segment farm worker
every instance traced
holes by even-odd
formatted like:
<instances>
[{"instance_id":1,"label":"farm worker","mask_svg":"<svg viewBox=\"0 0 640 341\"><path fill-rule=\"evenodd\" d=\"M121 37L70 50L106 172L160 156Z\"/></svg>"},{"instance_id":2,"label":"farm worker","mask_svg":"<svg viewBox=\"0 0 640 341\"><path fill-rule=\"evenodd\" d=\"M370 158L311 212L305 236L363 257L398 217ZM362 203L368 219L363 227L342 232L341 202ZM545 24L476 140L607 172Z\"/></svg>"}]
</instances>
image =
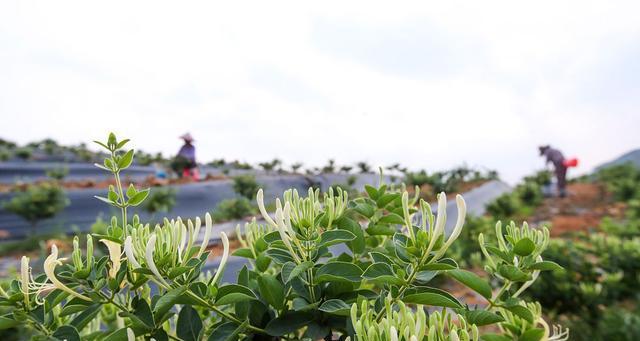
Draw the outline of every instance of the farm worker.
<instances>
[{"instance_id":1,"label":"farm worker","mask_svg":"<svg viewBox=\"0 0 640 341\"><path fill-rule=\"evenodd\" d=\"M188 133L187 133L179 137L184 141L184 145L180 149L174 161L174 170L180 174L184 177L190 177L194 179L194 180L198 180L199 175L197 169L197 165L195 155L195 148L193 144L194 140L192 136Z\"/></svg>"},{"instance_id":2,"label":"farm worker","mask_svg":"<svg viewBox=\"0 0 640 341\"><path fill-rule=\"evenodd\" d=\"M546 164L552 163L554 167L557 180L557 187L560 197L566 197L566 182L567 168L573 166L574 168L577 164L577 159L566 160L563 154L557 149L551 148L549 145L539 146L540 156L546 157ZM566 161L570 161L569 163Z\"/></svg>"}]
</instances>

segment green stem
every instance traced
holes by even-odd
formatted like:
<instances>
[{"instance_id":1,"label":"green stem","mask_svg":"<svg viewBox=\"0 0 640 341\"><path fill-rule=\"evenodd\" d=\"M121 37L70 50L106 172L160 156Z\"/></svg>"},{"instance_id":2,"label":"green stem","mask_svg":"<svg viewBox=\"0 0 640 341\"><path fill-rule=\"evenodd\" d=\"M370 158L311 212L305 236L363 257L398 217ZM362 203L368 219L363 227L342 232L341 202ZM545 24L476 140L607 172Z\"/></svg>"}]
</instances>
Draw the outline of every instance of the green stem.
<instances>
[{"instance_id":1,"label":"green stem","mask_svg":"<svg viewBox=\"0 0 640 341\"><path fill-rule=\"evenodd\" d=\"M225 318L238 324L242 324L244 322L230 314L223 311L217 307L211 304L194 293L189 290L185 291L188 295L199 303L207 307ZM266 335L267 333L264 329L247 324L247 328L255 332L261 333Z\"/></svg>"},{"instance_id":2,"label":"green stem","mask_svg":"<svg viewBox=\"0 0 640 341\"><path fill-rule=\"evenodd\" d=\"M496 295L489 301L490 305L489 305L488 309L490 309L495 306L496 306L497 303L496 303L502 294L507 290L508 290L512 283L511 281L505 281L505 282Z\"/></svg>"}]
</instances>

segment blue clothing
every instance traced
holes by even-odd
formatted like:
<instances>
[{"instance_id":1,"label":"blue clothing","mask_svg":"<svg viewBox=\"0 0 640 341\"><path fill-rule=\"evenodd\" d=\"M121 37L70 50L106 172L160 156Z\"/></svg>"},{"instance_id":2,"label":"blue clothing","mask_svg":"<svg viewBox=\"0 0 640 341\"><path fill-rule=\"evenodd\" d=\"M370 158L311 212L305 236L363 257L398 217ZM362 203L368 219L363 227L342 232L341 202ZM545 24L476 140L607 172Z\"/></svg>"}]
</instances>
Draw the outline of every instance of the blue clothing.
<instances>
[{"instance_id":1,"label":"blue clothing","mask_svg":"<svg viewBox=\"0 0 640 341\"><path fill-rule=\"evenodd\" d=\"M192 144L186 143L180 149L177 155L183 157L188 160L193 164L196 164L195 152L195 148Z\"/></svg>"}]
</instances>

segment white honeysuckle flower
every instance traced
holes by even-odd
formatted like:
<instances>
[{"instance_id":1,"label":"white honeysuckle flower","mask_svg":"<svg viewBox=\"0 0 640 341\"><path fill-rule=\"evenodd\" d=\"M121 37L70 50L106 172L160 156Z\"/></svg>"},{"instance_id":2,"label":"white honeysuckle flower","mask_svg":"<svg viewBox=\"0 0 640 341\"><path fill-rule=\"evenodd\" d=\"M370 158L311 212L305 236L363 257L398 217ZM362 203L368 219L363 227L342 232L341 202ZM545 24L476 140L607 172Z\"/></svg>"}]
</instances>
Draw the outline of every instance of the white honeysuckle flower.
<instances>
[{"instance_id":1,"label":"white honeysuckle flower","mask_svg":"<svg viewBox=\"0 0 640 341\"><path fill-rule=\"evenodd\" d=\"M205 250L208 245L213 224L212 221L211 215L208 213L206 213L205 218L205 231L202 243L201 244L200 249L197 255L197 257L199 257L203 254Z\"/></svg>"},{"instance_id":2,"label":"white honeysuckle flower","mask_svg":"<svg viewBox=\"0 0 640 341\"><path fill-rule=\"evenodd\" d=\"M461 195L456 195L456 201L458 214L455 227L446 242L435 255L434 258L436 260L443 256L446 251L459 236L463 228L466 216L466 203Z\"/></svg>"},{"instance_id":3,"label":"white honeysuckle flower","mask_svg":"<svg viewBox=\"0 0 640 341\"><path fill-rule=\"evenodd\" d=\"M153 259L153 253L155 249L156 239L157 237L155 233L150 236L150 237L147 243L145 252L145 256L146 264L155 276L161 285L165 286L165 288L169 288L170 286L165 280L160 273L157 268Z\"/></svg>"},{"instance_id":4,"label":"white honeysuckle flower","mask_svg":"<svg viewBox=\"0 0 640 341\"><path fill-rule=\"evenodd\" d=\"M259 189L256 196L257 200L257 203L260 211L265 220L270 224L274 226L278 226L277 225L274 220L270 217L266 210L264 203L264 197L263 190Z\"/></svg>"},{"instance_id":5,"label":"white honeysuckle flower","mask_svg":"<svg viewBox=\"0 0 640 341\"><path fill-rule=\"evenodd\" d=\"M29 257L23 256L21 260L21 290L24 296L25 307L29 307L29 284L31 276L30 273L31 270L29 264Z\"/></svg>"},{"instance_id":6,"label":"white honeysuckle flower","mask_svg":"<svg viewBox=\"0 0 640 341\"><path fill-rule=\"evenodd\" d=\"M141 267L139 263L136 259L135 257L135 253L133 247L132 238L131 236L127 236L124 243L124 248L125 254L129 262L129 264L131 264L133 269L136 269Z\"/></svg>"},{"instance_id":7,"label":"white honeysuckle flower","mask_svg":"<svg viewBox=\"0 0 640 341\"><path fill-rule=\"evenodd\" d=\"M120 269L121 263L121 257L122 253L120 244L110 240L106 239L102 239L99 241L103 243L107 246L110 260L112 264L109 270L109 278L115 278L117 274ZM128 235L127 238L131 238Z\"/></svg>"},{"instance_id":8,"label":"white honeysuckle flower","mask_svg":"<svg viewBox=\"0 0 640 341\"><path fill-rule=\"evenodd\" d=\"M449 336L450 336L450 340L453 341L458 341L460 340L458 336L457 331L453 330L451 330Z\"/></svg>"},{"instance_id":9,"label":"white honeysuckle flower","mask_svg":"<svg viewBox=\"0 0 640 341\"><path fill-rule=\"evenodd\" d=\"M410 341L418 341L418 338L414 335L410 337Z\"/></svg>"},{"instance_id":10,"label":"white honeysuckle flower","mask_svg":"<svg viewBox=\"0 0 640 341\"><path fill-rule=\"evenodd\" d=\"M36 290L36 302L43 305L44 301L38 302L37 297L43 293L55 289L61 290L75 297L88 301L92 301L92 299L73 290L62 283L55 275L55 269L58 265L62 265L63 259L58 259L58 249L54 243L51 248L51 254L44 260L44 271L47 278L51 283L34 283L30 279L29 290Z\"/></svg>"},{"instance_id":11,"label":"white honeysuckle flower","mask_svg":"<svg viewBox=\"0 0 640 341\"><path fill-rule=\"evenodd\" d=\"M219 279L221 275L224 271L225 266L228 259L229 249L229 241L227 236L225 232L221 232L221 237L223 245L223 254L219 265L217 271L214 276L212 283L215 285L217 284Z\"/></svg>"},{"instance_id":12,"label":"white honeysuckle flower","mask_svg":"<svg viewBox=\"0 0 640 341\"><path fill-rule=\"evenodd\" d=\"M541 270L534 270L532 273L532 279L526 282L514 293L513 297L517 297L535 282L540 274ZM540 256L536 257L536 262L542 262L543 258L539 255Z\"/></svg>"},{"instance_id":13,"label":"white honeysuckle flower","mask_svg":"<svg viewBox=\"0 0 640 341\"><path fill-rule=\"evenodd\" d=\"M436 220L432 235L430 237L429 235L430 241L427 248L426 253L430 253L439 237L443 233L446 220L446 193L442 192L437 195L438 203Z\"/></svg>"}]
</instances>

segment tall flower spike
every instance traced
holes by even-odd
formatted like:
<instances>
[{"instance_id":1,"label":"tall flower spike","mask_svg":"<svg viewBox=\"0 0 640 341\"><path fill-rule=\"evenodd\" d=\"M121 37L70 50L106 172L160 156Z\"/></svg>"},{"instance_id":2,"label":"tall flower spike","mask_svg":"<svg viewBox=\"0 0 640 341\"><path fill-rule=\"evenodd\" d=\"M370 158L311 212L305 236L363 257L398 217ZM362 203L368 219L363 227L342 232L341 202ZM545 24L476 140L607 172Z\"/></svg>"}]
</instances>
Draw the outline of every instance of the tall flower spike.
<instances>
[{"instance_id":1,"label":"tall flower spike","mask_svg":"<svg viewBox=\"0 0 640 341\"><path fill-rule=\"evenodd\" d=\"M221 232L221 237L223 245L223 253L220 264L216 273L215 274L212 282L214 285L217 284L219 279L224 270L228 258L229 250L229 241L227 236L225 232Z\"/></svg>"},{"instance_id":2,"label":"tall flower spike","mask_svg":"<svg viewBox=\"0 0 640 341\"><path fill-rule=\"evenodd\" d=\"M45 259L44 264L44 271L48 279L52 283L53 288L61 290L68 293L73 296L88 301L92 301L92 299L73 290L65 285L56 277L55 273L55 269L58 265L62 265L62 259L58 259L58 250L57 246L53 243L51 250L51 254ZM49 287L45 284L39 286L38 294L43 292Z\"/></svg>"},{"instance_id":3,"label":"tall flower spike","mask_svg":"<svg viewBox=\"0 0 640 341\"><path fill-rule=\"evenodd\" d=\"M433 230L433 234L430 237L430 241L426 253L430 253L440 235L444 232L444 228L446 221L446 208L447 202L445 193L441 192L437 197L438 201L438 205L435 226Z\"/></svg>"},{"instance_id":4,"label":"tall flower spike","mask_svg":"<svg viewBox=\"0 0 640 341\"><path fill-rule=\"evenodd\" d=\"M122 254L121 249L121 245L117 243L107 239L103 239L99 240L107 246L111 263L111 267L109 270L109 278L115 278L117 274L120 269L121 263L121 256ZM127 238L131 238L128 235Z\"/></svg>"}]
</instances>

